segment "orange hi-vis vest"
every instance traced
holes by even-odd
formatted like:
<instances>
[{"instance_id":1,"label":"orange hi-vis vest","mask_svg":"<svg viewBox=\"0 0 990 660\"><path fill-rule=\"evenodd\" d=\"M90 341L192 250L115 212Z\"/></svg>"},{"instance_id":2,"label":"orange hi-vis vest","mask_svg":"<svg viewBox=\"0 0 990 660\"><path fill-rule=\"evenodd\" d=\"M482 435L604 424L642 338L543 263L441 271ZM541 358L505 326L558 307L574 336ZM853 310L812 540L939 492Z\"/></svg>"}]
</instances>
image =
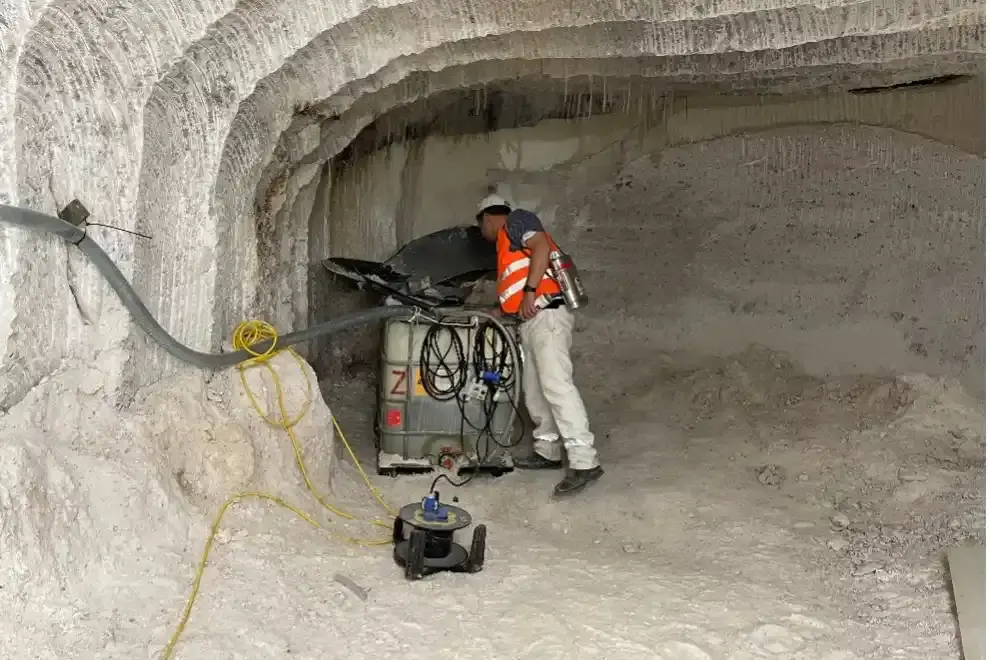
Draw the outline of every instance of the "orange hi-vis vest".
<instances>
[{"instance_id":1,"label":"orange hi-vis vest","mask_svg":"<svg viewBox=\"0 0 990 660\"><path fill-rule=\"evenodd\" d=\"M502 311L508 314L515 314L519 311L524 294L523 290L529 274L530 258L527 250L513 250L507 232L503 229L498 234L496 243L498 276L497 291ZM536 296L561 294L561 290L548 267L543 277L536 287ZM557 246L547 233L551 251L558 250Z\"/></svg>"}]
</instances>

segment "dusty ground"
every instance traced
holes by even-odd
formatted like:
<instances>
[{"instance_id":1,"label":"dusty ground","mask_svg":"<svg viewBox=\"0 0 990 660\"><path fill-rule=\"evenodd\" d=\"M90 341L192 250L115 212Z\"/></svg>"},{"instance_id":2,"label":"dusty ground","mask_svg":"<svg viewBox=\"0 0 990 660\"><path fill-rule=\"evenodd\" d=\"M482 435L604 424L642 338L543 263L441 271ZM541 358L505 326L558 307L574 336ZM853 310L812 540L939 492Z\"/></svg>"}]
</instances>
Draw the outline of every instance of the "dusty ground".
<instances>
[{"instance_id":1,"label":"dusty ground","mask_svg":"<svg viewBox=\"0 0 990 660\"><path fill-rule=\"evenodd\" d=\"M590 389L589 402L599 427L609 429L601 445L608 476L582 498L556 504L547 497L555 476L516 473L497 479L480 479L458 493L462 503L490 528L490 552L487 570L475 576L438 575L417 584L406 583L385 550L364 550L329 540L278 512L247 507L229 521L233 539L217 550L190 628L176 658L352 658L397 653L410 658L510 657L514 658L829 659L915 658L927 660L959 657L942 552L955 544L983 539L982 409L957 387L923 377L907 380L864 378L825 382L801 374L782 356L756 348L727 361L670 356L655 387L637 383L644 367L630 363L618 372L636 395L611 388ZM429 478L379 479L390 501L399 503L419 497ZM340 502L367 501L353 475L341 474L336 491ZM332 579L339 572L370 591L364 601ZM341 421L357 427L361 414L340 405ZM169 619L152 636L162 639Z\"/></svg>"},{"instance_id":2,"label":"dusty ground","mask_svg":"<svg viewBox=\"0 0 990 660\"><path fill-rule=\"evenodd\" d=\"M556 475L515 473L496 479L480 478L458 492L462 504L489 527L489 561L484 572L471 576L441 575L407 584L385 548L364 549L329 537L271 505L241 504L227 517L201 587L200 597L174 658L178 660L296 658L319 660L400 656L411 658L606 658L752 660L769 658L818 660L957 659L959 655L943 556L955 544L984 540L983 406L953 383L921 376L895 380L863 376L824 380L804 374L783 355L757 347L725 359L654 351L649 362L625 340L610 348L608 362L579 357L579 375L600 440L606 477L584 496L559 503L548 499ZM0 636L3 657L102 659L158 658L181 613L202 544L198 526L184 544L121 532L118 544L109 546L84 589L73 583L9 605L14 621ZM369 469L368 388L357 387L363 375L355 372L357 382L330 394L337 413ZM331 499L350 512L370 517L381 514L352 470L339 468ZM430 478L374 479L394 505L421 498ZM322 517L329 528L370 536L381 530ZM61 552L55 522L39 552ZM338 573L367 590L366 600L335 580ZM287 493L293 476L286 465L277 472ZM190 527L180 515L173 523L178 531Z\"/></svg>"},{"instance_id":3,"label":"dusty ground","mask_svg":"<svg viewBox=\"0 0 990 660\"><path fill-rule=\"evenodd\" d=\"M229 524L242 535L219 549L179 658L226 657L358 658L397 655L412 658L820 660L957 659L960 655L943 557L946 548L985 538L983 404L950 378L856 376L860 373L949 372L972 384L981 379L981 307L981 201L971 193L982 179L980 163L922 139L882 136L884 159L872 158L873 134L855 127L833 127L826 141L819 128L715 141L704 148L678 149L632 164L605 190L590 190L557 211L562 236L587 273L594 304L579 320L574 353L608 474L594 489L570 502L549 501L555 475L514 473L497 480L480 479L458 493L463 505L491 529L487 570L471 577L442 575L407 584L385 550L363 550L328 540L277 512L242 511ZM346 377L324 383L331 404L370 469L373 359L349 361ZM395 505L421 498L429 477L377 480ZM345 472L335 482L339 502L369 501L354 475ZM340 572L370 591L365 601L332 580ZM164 640L168 618L152 636Z\"/></svg>"}]
</instances>

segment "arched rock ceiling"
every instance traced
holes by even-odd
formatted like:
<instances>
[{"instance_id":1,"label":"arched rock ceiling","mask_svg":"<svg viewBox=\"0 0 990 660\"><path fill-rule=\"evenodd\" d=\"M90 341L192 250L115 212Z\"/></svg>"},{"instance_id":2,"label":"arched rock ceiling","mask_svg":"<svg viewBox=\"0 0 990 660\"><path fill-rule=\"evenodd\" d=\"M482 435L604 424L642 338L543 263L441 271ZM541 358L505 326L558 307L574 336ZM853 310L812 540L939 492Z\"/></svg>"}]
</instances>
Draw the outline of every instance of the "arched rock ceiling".
<instances>
[{"instance_id":1,"label":"arched rock ceiling","mask_svg":"<svg viewBox=\"0 0 990 660\"><path fill-rule=\"evenodd\" d=\"M886 17L871 5L836 5L818 11L807 6L764 8L734 16L713 12L709 18L690 18L674 13L671 22L657 25L642 21L617 21L535 30L520 30L449 42L395 59L367 77L358 77L324 97L325 84L292 108L309 119L292 123L289 132L326 117L321 146L313 153L298 159L301 163L320 162L341 151L367 123L394 108L445 90L510 81L535 75L562 80L576 79L575 88L586 84L581 78L598 77L603 85L636 87L635 93L656 98L664 94L697 92L790 93L833 87L851 88L904 82L937 74L974 72L983 68L984 26L982 10L975 5L956 4L942 8L898 8L898 15ZM308 50L325 52L334 48L326 34L298 54L272 79L296 77ZM273 163L270 174L279 171L278 163ZM706 16L698 5L695 16ZM247 106L252 112L262 104Z\"/></svg>"},{"instance_id":2,"label":"arched rock ceiling","mask_svg":"<svg viewBox=\"0 0 990 660\"><path fill-rule=\"evenodd\" d=\"M600 25L562 30L548 30L538 35L519 33L469 40L397 59L375 75L351 82L326 99L297 106L296 128L324 119L324 144L301 162L321 161L340 151L372 117L380 117L392 109L445 91L483 86L504 88L507 82L534 79L533 95L550 80L555 92L562 88L551 81L563 81L563 91L610 96L620 108L628 102L657 102L664 95L688 95L694 93L759 93L780 94L812 92L830 88L850 89L903 83L935 75L970 74L983 70L984 30L981 16L965 14L923 30L907 29L879 34L859 34L764 50L713 50L706 54L653 55L640 49L644 41L615 42L614 27Z\"/></svg>"},{"instance_id":3,"label":"arched rock ceiling","mask_svg":"<svg viewBox=\"0 0 990 660\"><path fill-rule=\"evenodd\" d=\"M384 91L362 114L364 123L404 95L388 88L415 71L439 72L420 91L539 72L552 76L637 74L699 85L715 82L734 89L765 85L778 76L782 89L839 84L867 72L903 77L904 72L975 68L984 49L983 4L976 0L806 3L789 0L717 0L700 3L614 2L408 3L246 2L134 2L121 5L73 0L61 0L47 5L21 5L17 14L5 17L12 35L25 34L14 79L17 91L17 129L23 149L57 155L43 144L82 145L90 137L99 145L101 123L142 133L139 208L152 224L160 216L213 211L213 217L244 213L245 190L255 185L281 133L292 123L293 110L324 100L335 116L347 112L362 96ZM362 127L361 119L336 128L317 157L324 158L340 148ZM24 165L15 180L37 187L47 165L42 157ZM214 181L217 196L190 193ZM57 98L78 102L76 108L54 107ZM124 121L117 114L140 109Z\"/></svg>"},{"instance_id":4,"label":"arched rock ceiling","mask_svg":"<svg viewBox=\"0 0 990 660\"><path fill-rule=\"evenodd\" d=\"M159 320L179 338L205 349L218 318L240 314L252 296L249 283L225 296L223 274L233 271L243 283L259 276L248 244L256 239L252 212L256 193L293 158L312 167L341 150L366 126L388 109L444 90L522 80L534 88L550 79L596 78L650 88L650 99L668 90L789 91L825 87L851 87L983 69L985 10L980 0L909 0L861 2L778 0L706 0L687 4L638 1L431 2L206 0L100 0L11 0L0 9L4 65L0 71L0 190L3 200L49 211L77 196L104 222L128 229L161 229L161 240L135 244L132 237L103 233L100 240L117 256ZM7 283L0 300L0 354L7 336L18 337L15 354L32 335L48 335L52 323L68 324L59 340L33 363L31 379L39 377L86 333L81 320L66 317L48 272L66 258L49 243L33 243L22 234L0 234L0 274ZM80 272L72 290L84 299L99 298L102 284L92 272ZM292 131L315 131L321 139L287 150ZM132 367L136 381L160 363ZM37 310L37 295L48 296L51 309Z\"/></svg>"}]
</instances>

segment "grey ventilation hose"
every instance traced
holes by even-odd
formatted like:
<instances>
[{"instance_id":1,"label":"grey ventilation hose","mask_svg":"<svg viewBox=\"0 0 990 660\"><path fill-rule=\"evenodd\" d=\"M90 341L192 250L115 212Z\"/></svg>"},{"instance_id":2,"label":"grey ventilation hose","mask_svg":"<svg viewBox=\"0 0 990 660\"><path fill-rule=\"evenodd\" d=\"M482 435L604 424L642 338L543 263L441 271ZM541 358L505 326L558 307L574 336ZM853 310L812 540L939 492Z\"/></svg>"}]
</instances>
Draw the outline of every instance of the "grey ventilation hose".
<instances>
[{"instance_id":1,"label":"grey ventilation hose","mask_svg":"<svg viewBox=\"0 0 990 660\"><path fill-rule=\"evenodd\" d=\"M0 205L0 221L27 229L56 235L79 247L115 291L136 322L154 341L175 358L201 368L215 370L236 365L252 357L246 350L217 354L196 351L179 342L160 325L116 265L99 245L87 237L84 230L53 216L8 205ZM277 339L278 347L286 347L330 335L362 325L378 322L389 318L414 315L418 309L407 306L384 306L346 315L323 324L281 336ZM254 353L264 353L271 348L272 342L267 340L250 347Z\"/></svg>"}]
</instances>

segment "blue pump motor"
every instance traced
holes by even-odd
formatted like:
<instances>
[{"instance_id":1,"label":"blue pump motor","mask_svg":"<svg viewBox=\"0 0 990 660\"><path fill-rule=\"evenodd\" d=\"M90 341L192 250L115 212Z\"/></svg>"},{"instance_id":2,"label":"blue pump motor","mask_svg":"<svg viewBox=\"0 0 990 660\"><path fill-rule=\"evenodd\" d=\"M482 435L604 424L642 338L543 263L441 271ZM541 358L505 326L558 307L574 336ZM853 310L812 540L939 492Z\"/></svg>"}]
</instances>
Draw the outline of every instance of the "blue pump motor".
<instances>
[{"instance_id":1,"label":"blue pump motor","mask_svg":"<svg viewBox=\"0 0 990 660\"><path fill-rule=\"evenodd\" d=\"M422 502L423 514L424 520L431 522L435 521L442 522L448 520L448 511L446 507L441 507L438 493L434 493L424 498Z\"/></svg>"}]
</instances>

